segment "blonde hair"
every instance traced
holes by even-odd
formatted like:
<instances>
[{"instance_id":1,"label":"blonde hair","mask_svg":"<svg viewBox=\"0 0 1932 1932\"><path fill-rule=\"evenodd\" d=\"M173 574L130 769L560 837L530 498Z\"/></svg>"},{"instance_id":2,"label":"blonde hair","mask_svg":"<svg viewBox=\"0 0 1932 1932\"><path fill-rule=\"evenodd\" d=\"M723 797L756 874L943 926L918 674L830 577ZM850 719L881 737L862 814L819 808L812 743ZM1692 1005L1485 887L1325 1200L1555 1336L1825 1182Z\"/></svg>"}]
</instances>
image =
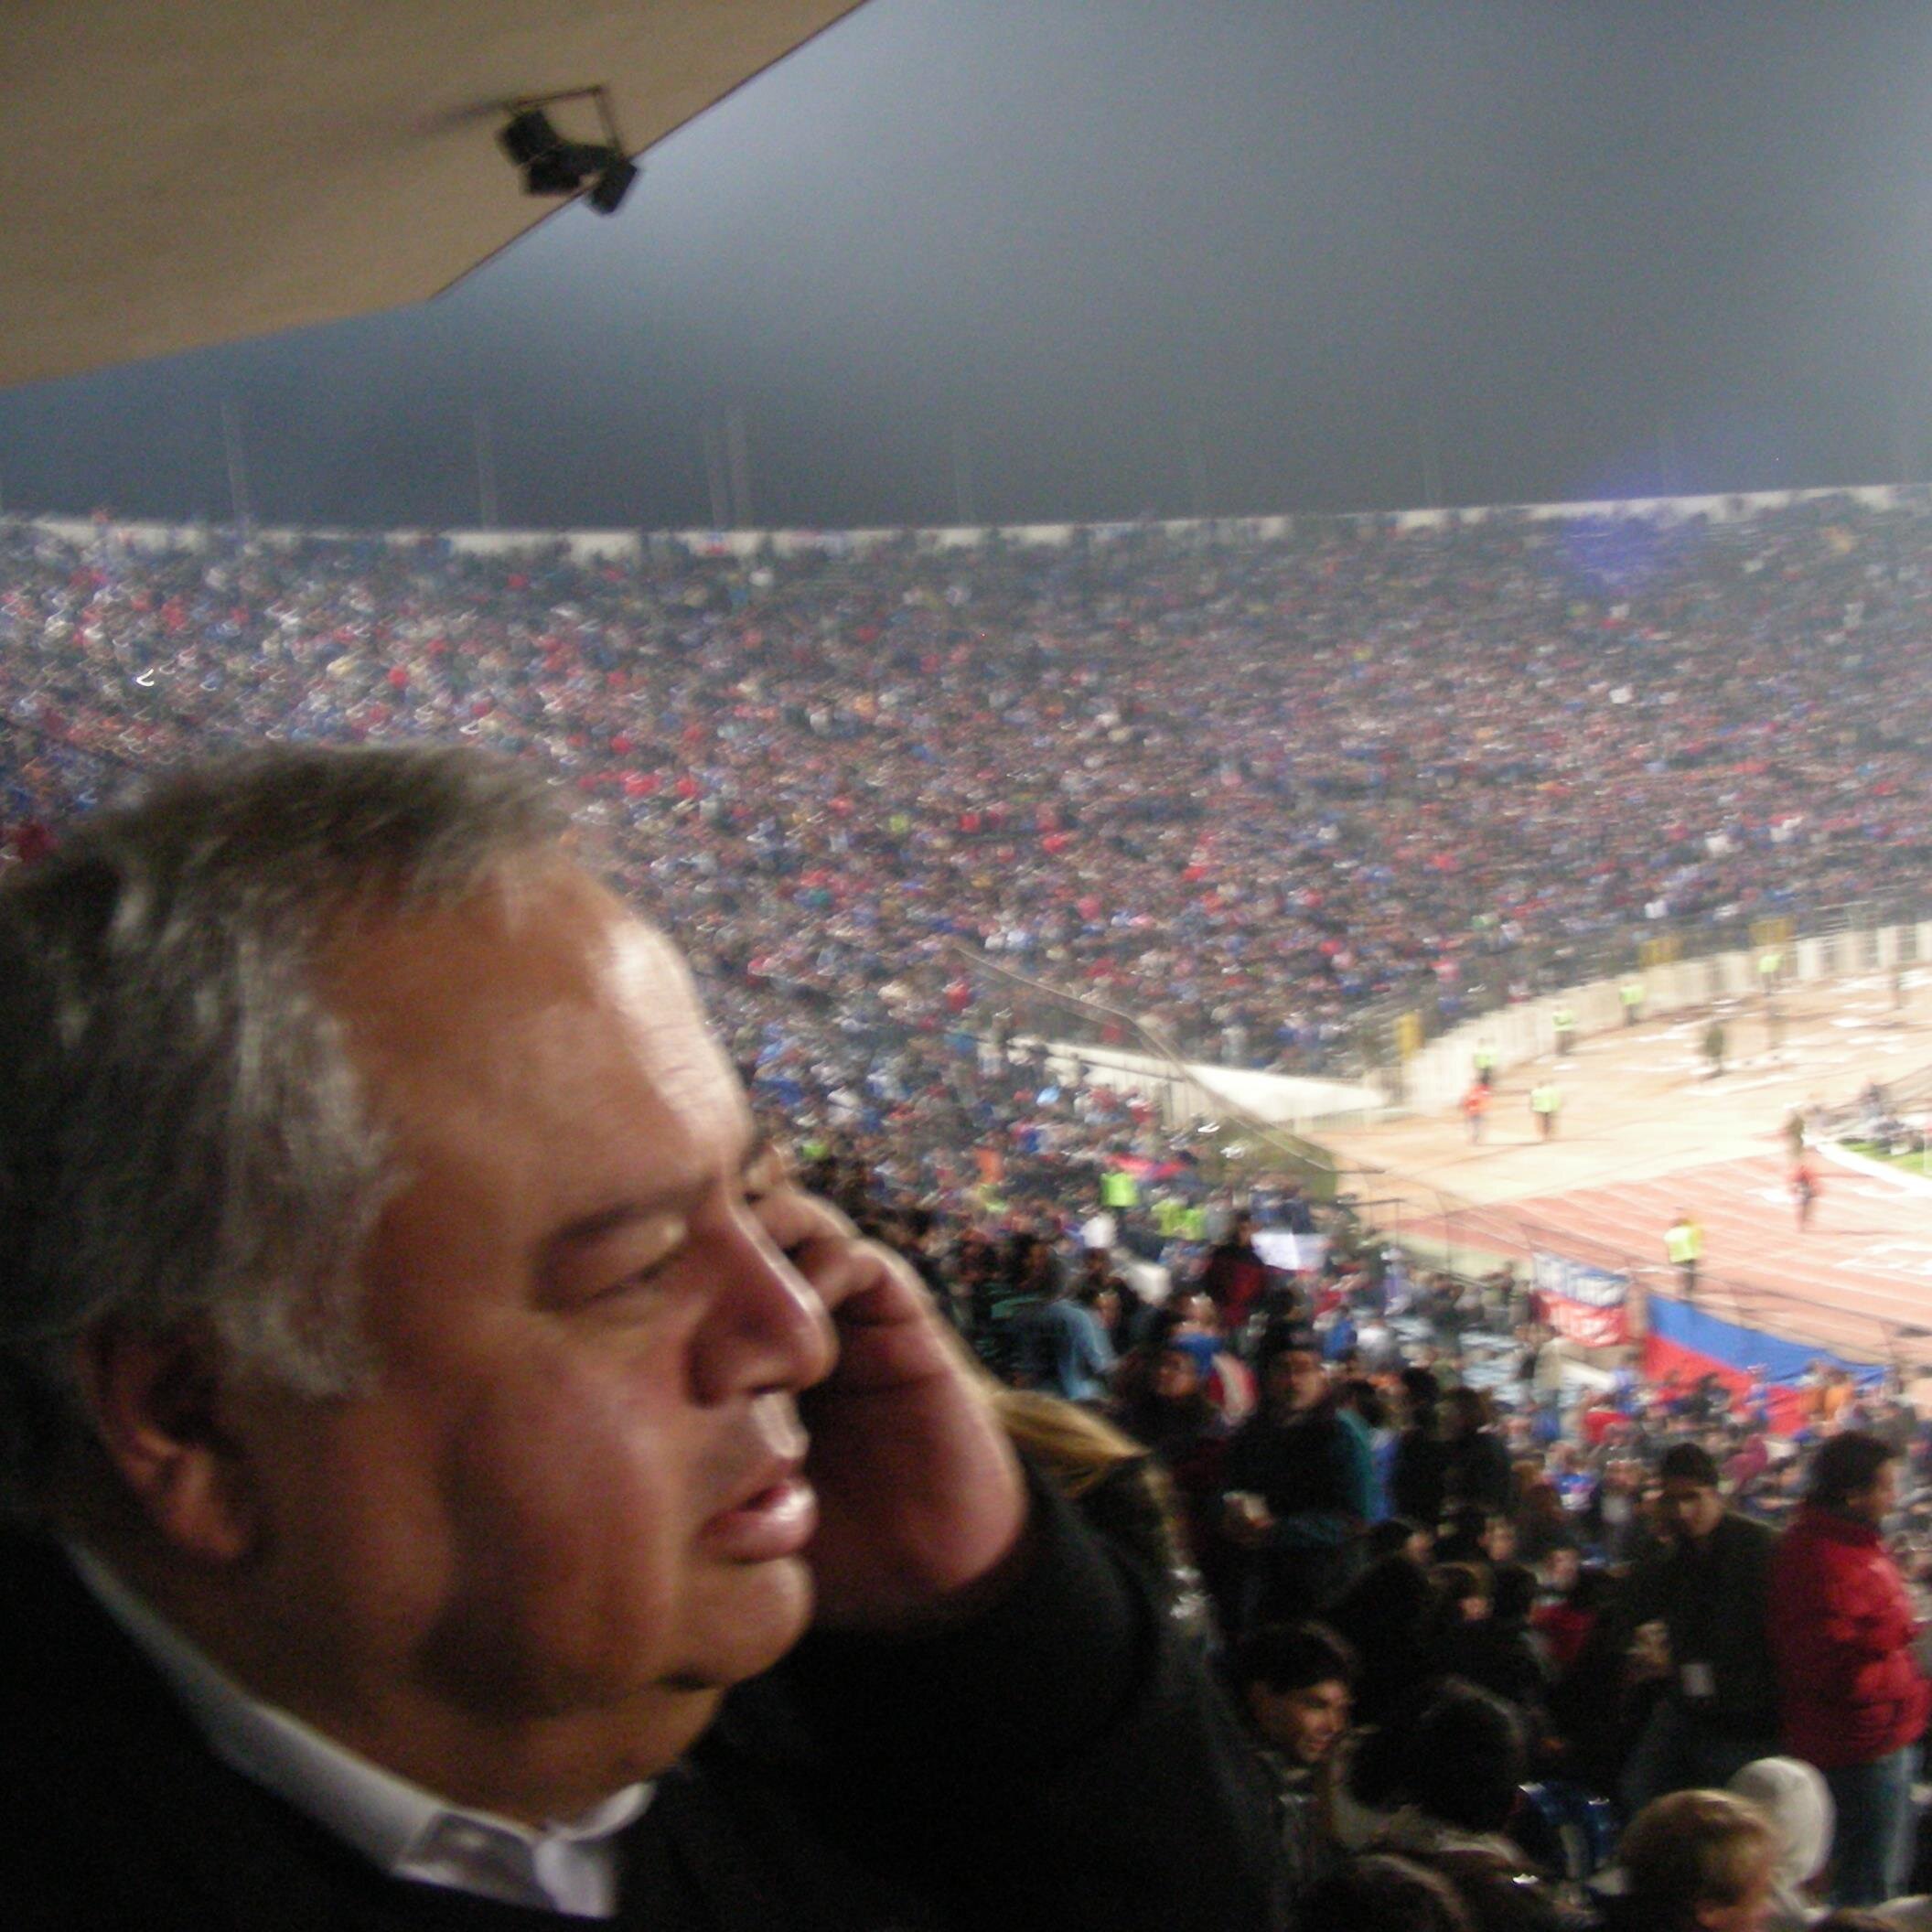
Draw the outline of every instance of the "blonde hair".
<instances>
[{"instance_id":1,"label":"blonde hair","mask_svg":"<svg viewBox=\"0 0 1932 1932\"><path fill-rule=\"evenodd\" d=\"M1629 1878L1631 1893L1657 1916L1645 1921L1664 1932L1694 1926L1696 1909L1702 1905L1732 1905L1739 1902L1757 1881L1769 1877L1777 1851L1775 1834L1762 1811L1744 1798L1721 1790L1678 1790L1650 1802L1630 1825L1619 1846L1618 1858Z\"/></svg>"},{"instance_id":2,"label":"blonde hair","mask_svg":"<svg viewBox=\"0 0 1932 1932\"><path fill-rule=\"evenodd\" d=\"M1101 1417L1069 1401L1041 1391L1001 1388L993 1397L995 1410L1011 1440L1103 1534L1170 1579L1192 1574L1186 1535L1178 1501L1168 1476L1149 1452Z\"/></svg>"},{"instance_id":3,"label":"blonde hair","mask_svg":"<svg viewBox=\"0 0 1932 1932\"><path fill-rule=\"evenodd\" d=\"M1065 1495L1077 1499L1125 1463L1146 1462L1147 1451L1101 1417L1068 1401L1039 1391L1001 1387L993 1400L1001 1421L1011 1439L1051 1474Z\"/></svg>"}]
</instances>

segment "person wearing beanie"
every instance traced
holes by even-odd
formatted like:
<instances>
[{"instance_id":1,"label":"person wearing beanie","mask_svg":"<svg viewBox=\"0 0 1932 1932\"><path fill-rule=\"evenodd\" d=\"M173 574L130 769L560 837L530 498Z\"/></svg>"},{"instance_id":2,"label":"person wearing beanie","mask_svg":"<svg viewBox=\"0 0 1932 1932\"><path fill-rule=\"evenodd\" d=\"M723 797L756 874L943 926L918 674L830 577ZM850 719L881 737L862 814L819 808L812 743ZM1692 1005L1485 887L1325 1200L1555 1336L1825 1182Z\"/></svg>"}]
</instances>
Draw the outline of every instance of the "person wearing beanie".
<instances>
[{"instance_id":1,"label":"person wearing beanie","mask_svg":"<svg viewBox=\"0 0 1932 1932\"><path fill-rule=\"evenodd\" d=\"M1804 1888L1822 1873L1830 1857L1836 1812L1825 1779L1816 1767L1795 1757L1772 1756L1747 1765L1729 1782L1729 1790L1756 1805L1771 1825L1776 1843L1770 1898L1763 1932L1803 1932L1822 1916L1823 1908L1812 1903Z\"/></svg>"}]
</instances>

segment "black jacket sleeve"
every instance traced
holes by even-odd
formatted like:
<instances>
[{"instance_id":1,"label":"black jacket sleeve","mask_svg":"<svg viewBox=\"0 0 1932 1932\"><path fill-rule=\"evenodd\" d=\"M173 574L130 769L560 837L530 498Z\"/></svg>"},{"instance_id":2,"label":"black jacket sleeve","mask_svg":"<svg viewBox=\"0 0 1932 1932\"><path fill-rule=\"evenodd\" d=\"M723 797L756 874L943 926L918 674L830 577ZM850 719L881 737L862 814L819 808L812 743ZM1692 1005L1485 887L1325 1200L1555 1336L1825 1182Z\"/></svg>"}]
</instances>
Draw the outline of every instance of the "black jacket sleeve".
<instances>
[{"instance_id":1,"label":"black jacket sleeve","mask_svg":"<svg viewBox=\"0 0 1932 1932\"><path fill-rule=\"evenodd\" d=\"M942 1902L941 1923L985 1928L1036 1924L1068 1932L1170 1932L1187 1927L1260 1932L1283 1922L1286 1878L1265 1777L1231 1710L1181 1631L1160 1611L1154 1582L1082 1524L1068 1504L1035 1476L1031 1556L1025 1572L997 1603L966 1624L898 1641L823 1635L810 1637L777 1673L811 1745L804 1800L848 1852L886 1864Z\"/></svg>"}]
</instances>

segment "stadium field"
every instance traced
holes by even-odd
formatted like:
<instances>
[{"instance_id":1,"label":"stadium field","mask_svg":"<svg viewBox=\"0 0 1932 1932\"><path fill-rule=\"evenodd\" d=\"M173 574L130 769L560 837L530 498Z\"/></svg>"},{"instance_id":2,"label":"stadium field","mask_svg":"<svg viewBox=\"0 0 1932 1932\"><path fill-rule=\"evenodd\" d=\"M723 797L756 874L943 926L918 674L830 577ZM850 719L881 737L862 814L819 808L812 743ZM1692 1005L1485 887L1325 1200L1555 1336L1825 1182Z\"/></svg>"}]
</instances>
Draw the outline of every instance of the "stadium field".
<instances>
[{"instance_id":1,"label":"stadium field","mask_svg":"<svg viewBox=\"0 0 1932 1932\"><path fill-rule=\"evenodd\" d=\"M1351 1185L1412 1239L1470 1268L1488 1258L1523 1260L1539 1249L1631 1275L1642 1293L1675 1294L1678 1280L1663 1256L1663 1231L1680 1208L1700 1219L1707 1238L1699 1304L1712 1315L1872 1359L1898 1357L1932 1369L1932 1188L1916 1177L1814 1158L1819 1187L1807 1229L1799 1230L1784 1129L1794 1108L1852 1102L1870 1079L1896 1080L1932 1063L1932 971L1907 973L1899 1004L1888 977L1865 976L1787 993L1775 1031L1754 1000L1725 1014L1731 1050L1724 1074L1712 1077L1701 1049L1709 1014L1691 1014L1581 1040L1571 1059L1513 1068L1500 1082L1481 1143L1473 1143L1459 1113L1399 1120L1330 1141L1356 1170ZM1531 1086L1553 1076L1564 1095L1557 1135L1539 1140L1527 1103Z\"/></svg>"}]
</instances>

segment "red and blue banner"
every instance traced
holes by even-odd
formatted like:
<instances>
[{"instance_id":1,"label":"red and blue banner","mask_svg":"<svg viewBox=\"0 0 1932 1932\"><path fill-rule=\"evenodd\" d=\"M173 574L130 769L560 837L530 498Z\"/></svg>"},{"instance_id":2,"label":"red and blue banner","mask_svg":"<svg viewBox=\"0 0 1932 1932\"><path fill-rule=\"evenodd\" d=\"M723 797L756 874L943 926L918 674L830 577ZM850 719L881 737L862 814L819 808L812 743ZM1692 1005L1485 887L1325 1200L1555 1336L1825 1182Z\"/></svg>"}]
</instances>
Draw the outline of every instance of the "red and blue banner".
<instances>
[{"instance_id":1,"label":"red and blue banner","mask_svg":"<svg viewBox=\"0 0 1932 1932\"><path fill-rule=\"evenodd\" d=\"M1852 1361L1818 1347L1754 1329L1669 1297L1652 1295L1647 1307L1648 1331L1643 1346L1641 1370L1648 1380L1687 1383L1711 1374L1738 1396L1744 1396L1759 1375L1767 1385L1770 1426L1783 1433L1794 1433L1803 1424L1803 1385L1813 1365L1847 1371L1861 1387L1876 1386L1885 1374L1879 1365Z\"/></svg>"},{"instance_id":2,"label":"red and blue banner","mask_svg":"<svg viewBox=\"0 0 1932 1932\"><path fill-rule=\"evenodd\" d=\"M1626 1273L1601 1269L1543 1250L1532 1251L1532 1285L1540 1300L1545 1321L1554 1332L1590 1348L1621 1346L1629 1339L1628 1307L1630 1280Z\"/></svg>"}]
</instances>

